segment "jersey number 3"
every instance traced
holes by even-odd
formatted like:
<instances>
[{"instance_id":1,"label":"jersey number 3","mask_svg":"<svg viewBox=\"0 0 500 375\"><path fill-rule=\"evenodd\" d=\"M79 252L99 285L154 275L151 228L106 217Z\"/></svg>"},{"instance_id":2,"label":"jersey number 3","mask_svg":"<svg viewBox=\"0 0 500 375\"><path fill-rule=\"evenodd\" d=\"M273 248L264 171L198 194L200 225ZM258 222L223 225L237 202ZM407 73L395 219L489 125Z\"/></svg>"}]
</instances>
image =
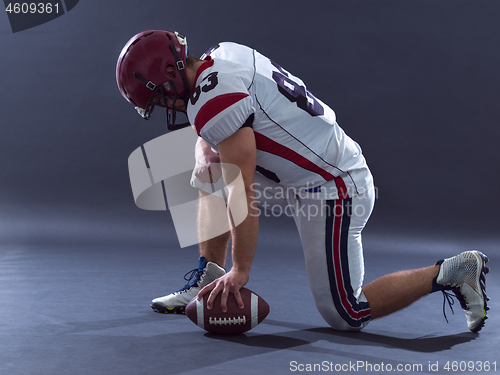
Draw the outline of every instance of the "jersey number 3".
<instances>
[{"instance_id":1,"label":"jersey number 3","mask_svg":"<svg viewBox=\"0 0 500 375\"><path fill-rule=\"evenodd\" d=\"M280 71L273 71L272 77L277 84L279 91L289 100L296 103L299 108L307 112L312 116L320 116L324 114L324 110L322 106L314 96L303 86L291 79L289 73L279 65L272 61L271 60L272 65Z\"/></svg>"},{"instance_id":2,"label":"jersey number 3","mask_svg":"<svg viewBox=\"0 0 500 375\"><path fill-rule=\"evenodd\" d=\"M191 97L191 104L194 105L198 100L201 93L202 92L208 92L216 87L218 83L218 72L213 72L209 74L202 80L201 84L196 87Z\"/></svg>"}]
</instances>

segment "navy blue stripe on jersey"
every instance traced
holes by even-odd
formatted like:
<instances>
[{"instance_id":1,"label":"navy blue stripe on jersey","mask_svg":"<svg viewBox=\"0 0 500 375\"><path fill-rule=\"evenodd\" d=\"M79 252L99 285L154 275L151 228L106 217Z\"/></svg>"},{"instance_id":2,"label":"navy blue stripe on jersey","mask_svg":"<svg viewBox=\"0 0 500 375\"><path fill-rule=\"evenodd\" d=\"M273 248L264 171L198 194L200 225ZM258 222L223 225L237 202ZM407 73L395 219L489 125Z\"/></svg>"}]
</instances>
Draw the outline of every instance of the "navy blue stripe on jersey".
<instances>
[{"instance_id":1,"label":"navy blue stripe on jersey","mask_svg":"<svg viewBox=\"0 0 500 375\"><path fill-rule=\"evenodd\" d=\"M360 327L362 324L370 319L370 309L367 302L358 302L354 295L350 279L348 256L348 236L352 205L352 198L346 199L330 200L326 201L326 206L327 214L325 240L326 256L331 295L335 306L340 316L352 327Z\"/></svg>"},{"instance_id":2,"label":"navy blue stripe on jersey","mask_svg":"<svg viewBox=\"0 0 500 375\"><path fill-rule=\"evenodd\" d=\"M277 183L280 183L281 181L277 175L273 172L266 169L258 165L256 165L256 171L262 175L263 176Z\"/></svg>"}]
</instances>

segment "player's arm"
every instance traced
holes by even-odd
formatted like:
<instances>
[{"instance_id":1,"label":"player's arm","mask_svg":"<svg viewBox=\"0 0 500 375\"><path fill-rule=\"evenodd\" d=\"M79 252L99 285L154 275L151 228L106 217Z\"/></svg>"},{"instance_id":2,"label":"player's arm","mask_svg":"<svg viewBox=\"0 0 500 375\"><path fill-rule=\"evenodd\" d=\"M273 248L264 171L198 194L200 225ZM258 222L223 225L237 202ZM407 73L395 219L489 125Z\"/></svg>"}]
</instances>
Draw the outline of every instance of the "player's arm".
<instances>
[{"instance_id":1,"label":"player's arm","mask_svg":"<svg viewBox=\"0 0 500 375\"><path fill-rule=\"evenodd\" d=\"M220 158L204 140L200 137L197 142L195 148L195 157L196 161L195 170L195 175L198 181L204 184L212 184L210 194L202 188L199 189L199 194L200 200L198 210L198 220L199 250L200 254L209 260L216 263L221 267L225 267L226 258L230 236L230 232L226 232L215 236L223 231L222 227L227 228L227 214L226 203L221 205L221 197L212 194L215 190L214 182L215 184L222 175L220 164Z\"/></svg>"},{"instance_id":2,"label":"player's arm","mask_svg":"<svg viewBox=\"0 0 500 375\"><path fill-rule=\"evenodd\" d=\"M233 293L239 306L244 307L239 290L248 282L256 246L258 230L258 214L254 203L255 197L253 187L256 162L256 147L254 134L252 128L246 127L239 130L231 136L219 143L218 148L222 163L226 163L238 166L241 172L244 185L248 215L242 223L231 229L232 241L232 256L233 266L228 273L202 289L198 295L199 300L206 293L211 291L207 304L208 309L212 306L215 297L222 292L221 305L222 310L225 311L228 294ZM228 209L233 211L242 205L241 194L233 187L229 186ZM223 166L223 174L226 179L225 171Z\"/></svg>"}]
</instances>

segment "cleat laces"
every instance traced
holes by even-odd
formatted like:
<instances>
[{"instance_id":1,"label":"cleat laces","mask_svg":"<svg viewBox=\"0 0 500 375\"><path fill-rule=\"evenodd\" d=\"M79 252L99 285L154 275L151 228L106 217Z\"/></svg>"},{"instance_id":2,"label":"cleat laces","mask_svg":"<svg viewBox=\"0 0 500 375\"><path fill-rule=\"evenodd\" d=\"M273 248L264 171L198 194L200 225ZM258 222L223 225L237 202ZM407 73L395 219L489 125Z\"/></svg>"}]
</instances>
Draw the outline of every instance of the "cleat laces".
<instances>
[{"instance_id":1,"label":"cleat laces","mask_svg":"<svg viewBox=\"0 0 500 375\"><path fill-rule=\"evenodd\" d=\"M448 319L447 318L445 309L446 303L447 301L449 306L452 313L453 315L454 313L453 306L455 302L454 297L456 298L456 296L454 294L450 293L445 290L441 290L443 295L443 314L447 323L449 323Z\"/></svg>"},{"instance_id":2,"label":"cleat laces","mask_svg":"<svg viewBox=\"0 0 500 375\"><path fill-rule=\"evenodd\" d=\"M184 278L187 282L187 284L182 288L177 292L182 292L188 289L194 284L198 282L200 278L203 274L204 270L201 270L197 268L187 272L184 276Z\"/></svg>"}]
</instances>

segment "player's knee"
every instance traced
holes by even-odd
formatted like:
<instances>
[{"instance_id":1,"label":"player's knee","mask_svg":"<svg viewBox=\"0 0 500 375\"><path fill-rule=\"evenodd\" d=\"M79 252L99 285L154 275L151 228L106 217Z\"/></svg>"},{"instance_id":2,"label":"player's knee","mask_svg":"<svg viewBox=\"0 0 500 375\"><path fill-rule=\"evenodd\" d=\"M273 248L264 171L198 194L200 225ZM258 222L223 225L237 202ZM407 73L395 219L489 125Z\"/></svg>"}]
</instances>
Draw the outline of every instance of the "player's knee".
<instances>
[{"instance_id":1,"label":"player's knee","mask_svg":"<svg viewBox=\"0 0 500 375\"><path fill-rule=\"evenodd\" d=\"M366 325L367 324L356 325L352 325L343 320L342 318L335 317L333 318L324 318L326 322L330 325L331 328L337 331L350 332L354 332L361 331Z\"/></svg>"},{"instance_id":2,"label":"player's knee","mask_svg":"<svg viewBox=\"0 0 500 375\"><path fill-rule=\"evenodd\" d=\"M317 306L318 310L325 321L329 324L331 328L338 331L349 332L354 332L362 330L368 323L370 319L354 319L350 317L346 316L343 317L341 313L339 313L337 309L333 308L329 308L325 306Z\"/></svg>"},{"instance_id":3,"label":"player's knee","mask_svg":"<svg viewBox=\"0 0 500 375\"><path fill-rule=\"evenodd\" d=\"M336 322L332 323L329 323L331 328L337 331L350 332L357 332L362 330L365 326L365 325L356 326L352 326L345 322Z\"/></svg>"}]
</instances>

